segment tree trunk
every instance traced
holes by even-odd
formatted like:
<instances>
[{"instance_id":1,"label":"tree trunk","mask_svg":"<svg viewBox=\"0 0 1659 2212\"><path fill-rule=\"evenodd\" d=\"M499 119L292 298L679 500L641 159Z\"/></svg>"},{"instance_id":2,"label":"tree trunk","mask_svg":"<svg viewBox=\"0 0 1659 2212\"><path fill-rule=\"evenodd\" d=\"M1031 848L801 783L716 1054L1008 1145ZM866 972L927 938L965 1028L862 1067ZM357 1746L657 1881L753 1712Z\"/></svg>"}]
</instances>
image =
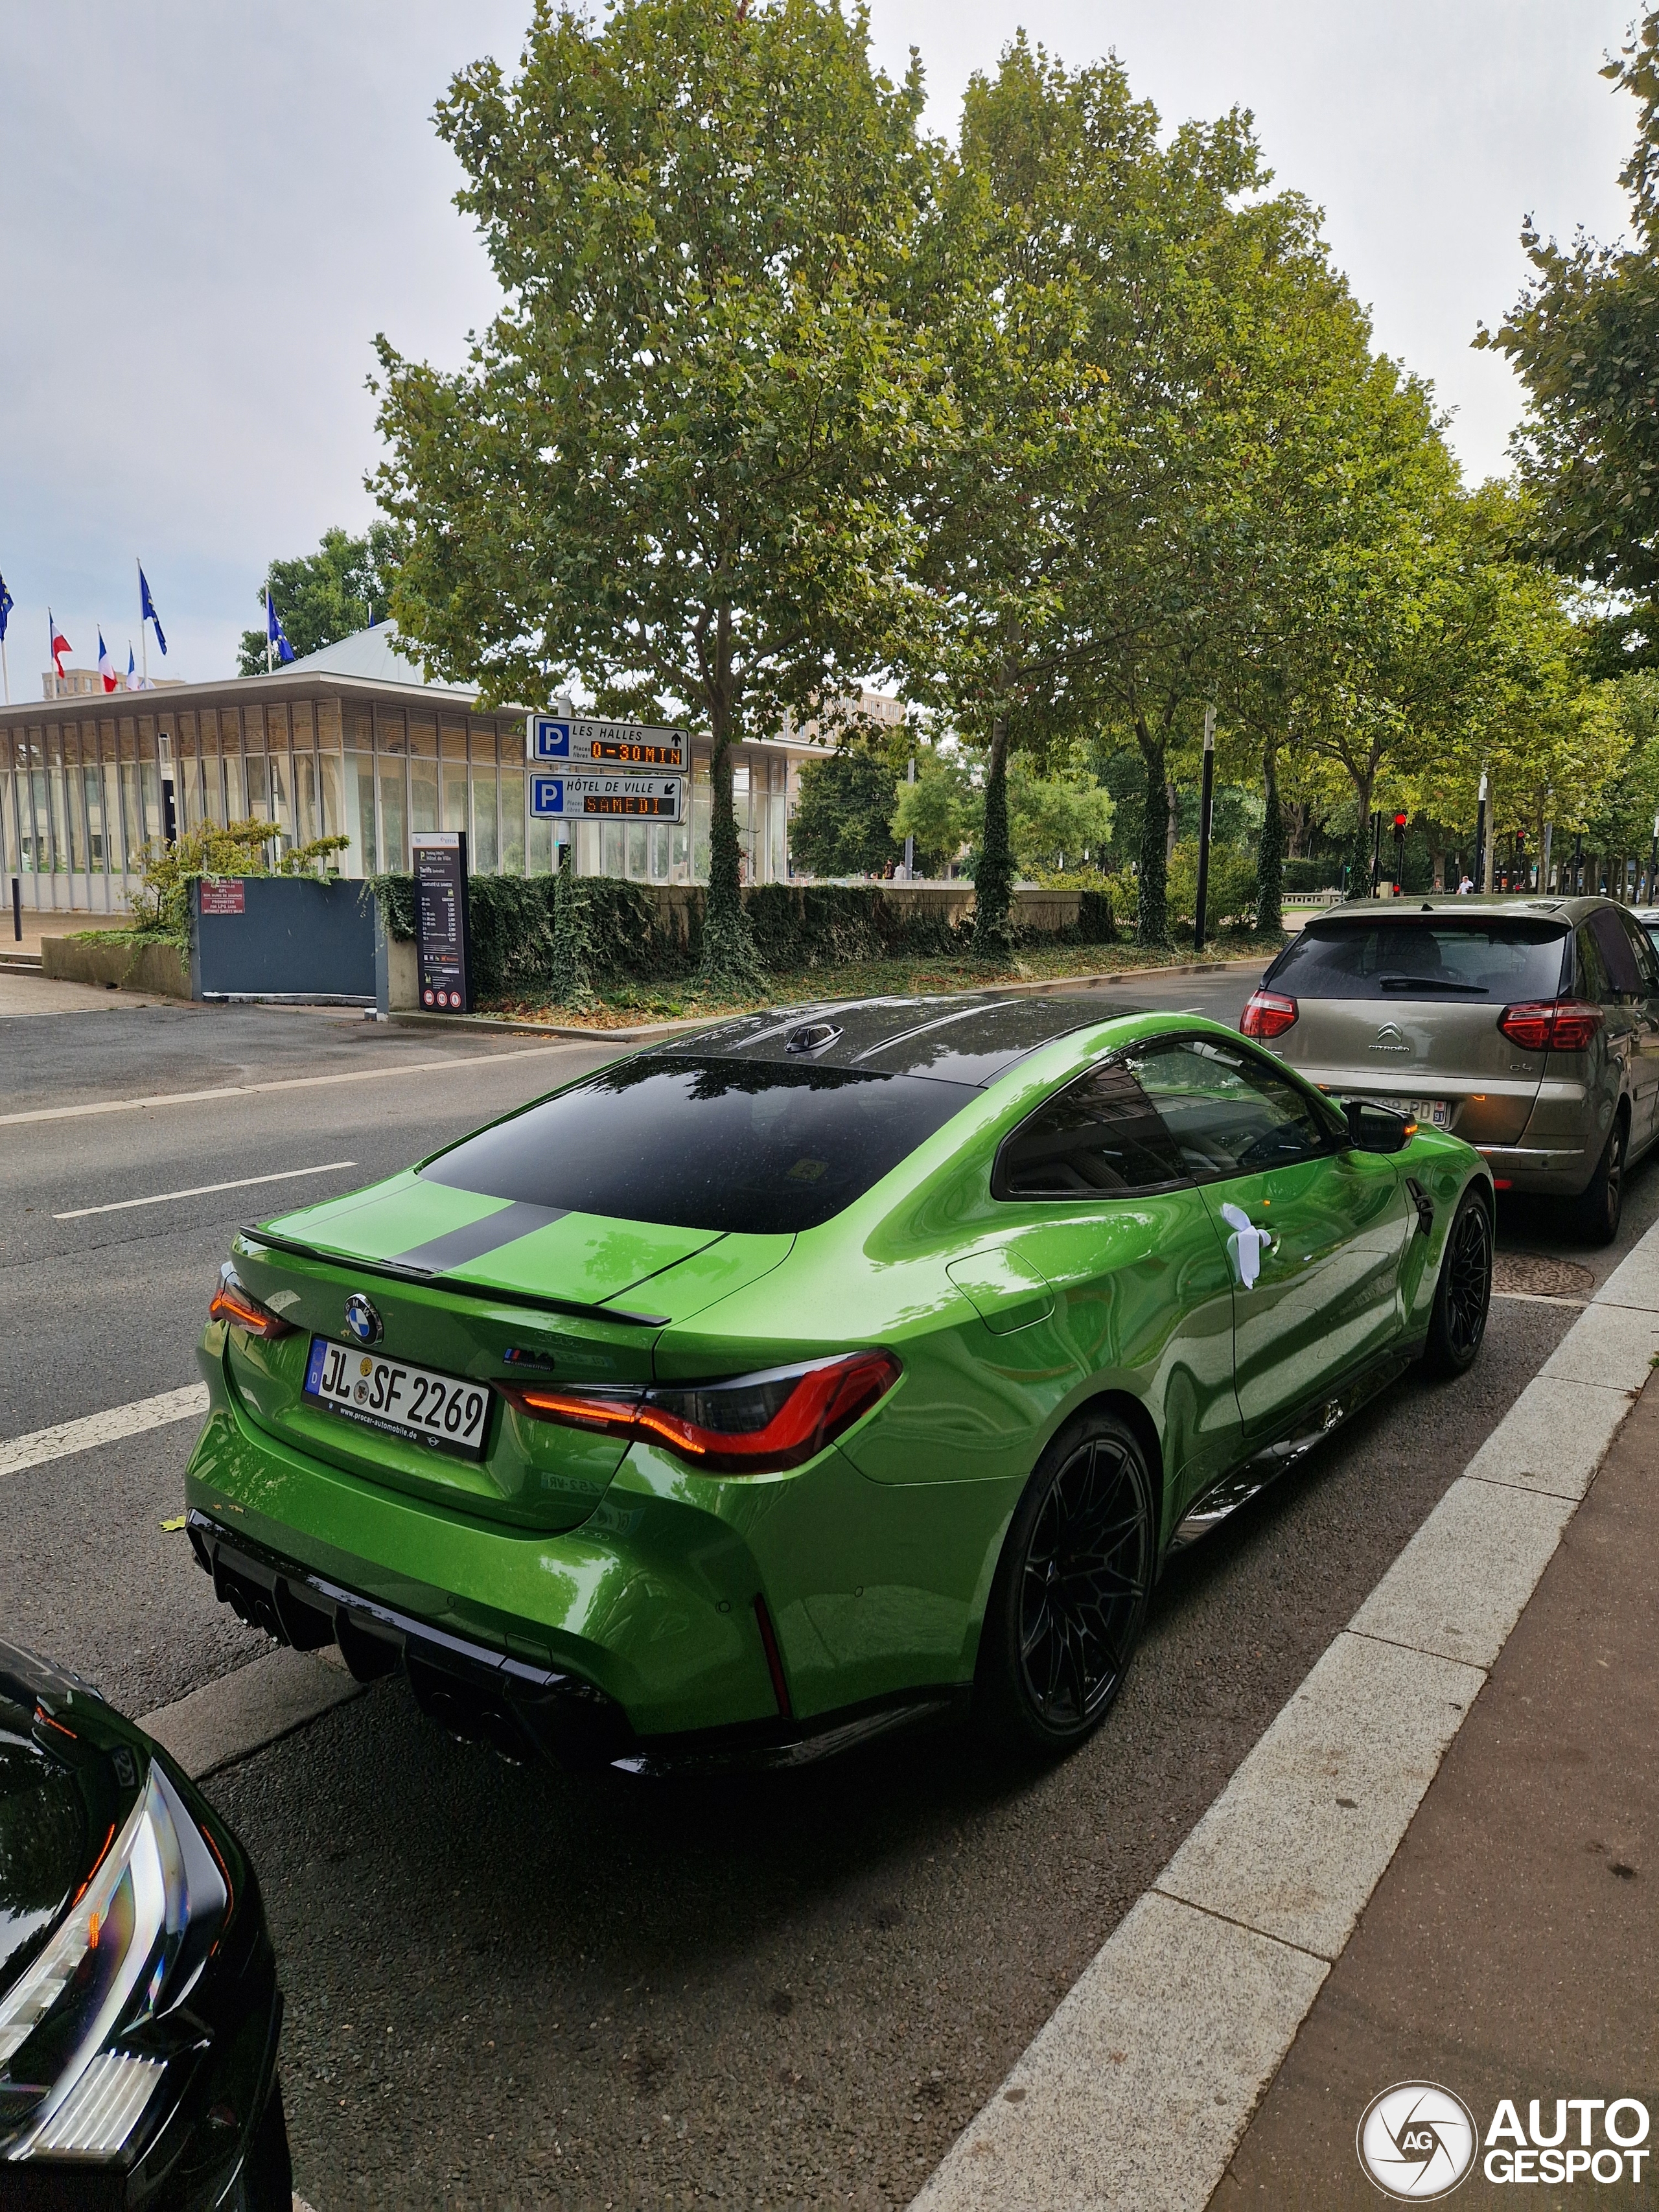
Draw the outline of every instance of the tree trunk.
<instances>
[{"instance_id":1,"label":"tree trunk","mask_svg":"<svg viewBox=\"0 0 1659 2212\"><path fill-rule=\"evenodd\" d=\"M1372 836L1371 819L1374 777L1368 776L1362 783L1356 779L1355 787L1358 808L1358 821L1351 848L1349 861L1349 879L1345 896L1350 899L1369 898L1371 894Z\"/></svg>"},{"instance_id":2,"label":"tree trunk","mask_svg":"<svg viewBox=\"0 0 1659 2212\"><path fill-rule=\"evenodd\" d=\"M1169 942L1167 909L1167 844L1170 812L1165 773L1165 743L1162 736L1154 737L1143 720L1137 718L1135 731L1145 768L1146 786L1140 841L1136 942L1144 946L1163 947Z\"/></svg>"},{"instance_id":3,"label":"tree trunk","mask_svg":"<svg viewBox=\"0 0 1659 2212\"><path fill-rule=\"evenodd\" d=\"M1263 762L1265 795L1264 821L1258 849L1255 930L1259 934L1278 936L1283 933L1282 906L1284 827L1277 777L1277 739L1270 739L1264 747Z\"/></svg>"},{"instance_id":4,"label":"tree trunk","mask_svg":"<svg viewBox=\"0 0 1659 2212\"><path fill-rule=\"evenodd\" d=\"M732 749L737 732L732 678L729 609L721 609L717 616L713 680L707 688L711 731L711 805L709 878L704 911L700 969L702 981L727 988L763 988L763 973L741 899L738 841L732 797Z\"/></svg>"},{"instance_id":5,"label":"tree trunk","mask_svg":"<svg viewBox=\"0 0 1659 2212\"><path fill-rule=\"evenodd\" d=\"M974 945L979 957L1007 960L1012 954L1012 899L1014 872L1009 837L1006 796L1006 766L1009 737L1006 712L999 714L994 724L985 795L984 831L975 877Z\"/></svg>"}]
</instances>

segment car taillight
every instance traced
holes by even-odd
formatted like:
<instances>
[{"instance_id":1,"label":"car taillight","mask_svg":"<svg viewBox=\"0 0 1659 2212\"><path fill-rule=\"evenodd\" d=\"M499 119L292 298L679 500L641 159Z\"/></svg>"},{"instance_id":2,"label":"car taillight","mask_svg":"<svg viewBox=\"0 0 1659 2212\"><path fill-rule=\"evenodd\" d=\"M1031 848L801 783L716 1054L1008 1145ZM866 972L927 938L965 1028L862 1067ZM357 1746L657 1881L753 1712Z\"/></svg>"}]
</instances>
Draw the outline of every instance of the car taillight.
<instances>
[{"instance_id":1,"label":"car taillight","mask_svg":"<svg viewBox=\"0 0 1659 2212\"><path fill-rule=\"evenodd\" d=\"M295 1326L249 1294L228 1261L221 1267L219 1285L210 1304L210 1319L227 1321L261 1338L272 1340L295 1332Z\"/></svg>"},{"instance_id":2,"label":"car taillight","mask_svg":"<svg viewBox=\"0 0 1659 2212\"><path fill-rule=\"evenodd\" d=\"M1239 1023L1242 1035L1266 1042L1281 1035L1297 1022L1298 1011L1295 999L1265 990L1258 990L1248 1000Z\"/></svg>"},{"instance_id":3,"label":"car taillight","mask_svg":"<svg viewBox=\"0 0 1659 2212\"><path fill-rule=\"evenodd\" d=\"M902 1372L897 1358L885 1351L866 1351L721 1382L656 1389L629 1395L539 1386L501 1386L509 1401L532 1418L627 1437L648 1437L705 1472L749 1474L787 1470L815 1456L887 1393Z\"/></svg>"},{"instance_id":4,"label":"car taillight","mask_svg":"<svg viewBox=\"0 0 1659 2212\"><path fill-rule=\"evenodd\" d=\"M1603 1010L1596 1004L1571 1000L1520 1003L1505 1007L1498 1024L1501 1031L1520 1048L1530 1050L1580 1051L1588 1048L1604 1019Z\"/></svg>"}]
</instances>

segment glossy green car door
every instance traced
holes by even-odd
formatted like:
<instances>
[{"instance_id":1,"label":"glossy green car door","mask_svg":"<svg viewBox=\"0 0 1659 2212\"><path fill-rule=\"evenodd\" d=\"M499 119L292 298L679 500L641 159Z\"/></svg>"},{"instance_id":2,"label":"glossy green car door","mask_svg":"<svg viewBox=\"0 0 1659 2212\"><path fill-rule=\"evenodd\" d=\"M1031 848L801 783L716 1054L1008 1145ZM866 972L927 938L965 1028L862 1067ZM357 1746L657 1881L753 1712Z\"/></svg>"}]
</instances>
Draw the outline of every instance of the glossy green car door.
<instances>
[{"instance_id":1,"label":"glossy green car door","mask_svg":"<svg viewBox=\"0 0 1659 2212\"><path fill-rule=\"evenodd\" d=\"M1246 1443L1271 1438L1296 1413L1388 1347L1400 1332L1399 1267L1416 1216L1392 1158L1354 1151L1342 1143L1335 1123L1284 1073L1246 1048L1206 1037L1164 1040L1130 1053L1129 1063L1168 1127L1225 1244L1231 1275L1235 1383Z\"/></svg>"},{"instance_id":2,"label":"glossy green car door","mask_svg":"<svg viewBox=\"0 0 1659 2212\"><path fill-rule=\"evenodd\" d=\"M994 1175L994 1194L1006 1214L1001 1249L1021 1273L1049 1285L1054 1304L1045 1332L1081 1377L1131 1389L1150 1410L1161 1439L1170 1506L1175 1513L1239 1456L1240 1423L1233 1383L1233 1298L1226 1252L1203 1195L1187 1175L1163 1125L1121 1061L1113 1059L1090 1069L1025 1121L1002 1148ZM981 1304L959 1262L951 1275Z\"/></svg>"}]
</instances>

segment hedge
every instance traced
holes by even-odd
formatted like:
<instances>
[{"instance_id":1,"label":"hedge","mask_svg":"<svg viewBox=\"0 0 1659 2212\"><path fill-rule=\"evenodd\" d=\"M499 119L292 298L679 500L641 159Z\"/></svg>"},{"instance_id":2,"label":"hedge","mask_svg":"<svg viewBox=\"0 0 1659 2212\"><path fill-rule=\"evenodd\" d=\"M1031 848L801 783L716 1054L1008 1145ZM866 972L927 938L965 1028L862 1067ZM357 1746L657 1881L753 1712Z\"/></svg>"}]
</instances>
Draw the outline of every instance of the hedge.
<instances>
[{"instance_id":1,"label":"hedge","mask_svg":"<svg viewBox=\"0 0 1659 2212\"><path fill-rule=\"evenodd\" d=\"M546 994L553 980L555 917L559 897L570 897L586 972L595 983L670 981L693 974L700 963L702 890L669 904L646 885L611 878L479 875L469 881L472 987L477 999L533 1000ZM971 917L959 928L940 915L884 897L879 886L772 884L746 890L744 903L763 963L773 973L834 967L895 957L941 956L964 952L971 944ZM1104 892L1084 890L1076 925L1057 933L1027 933L1030 942L1109 944L1116 939L1110 900ZM391 936L406 940L415 935L414 879L398 872L371 879Z\"/></svg>"}]
</instances>

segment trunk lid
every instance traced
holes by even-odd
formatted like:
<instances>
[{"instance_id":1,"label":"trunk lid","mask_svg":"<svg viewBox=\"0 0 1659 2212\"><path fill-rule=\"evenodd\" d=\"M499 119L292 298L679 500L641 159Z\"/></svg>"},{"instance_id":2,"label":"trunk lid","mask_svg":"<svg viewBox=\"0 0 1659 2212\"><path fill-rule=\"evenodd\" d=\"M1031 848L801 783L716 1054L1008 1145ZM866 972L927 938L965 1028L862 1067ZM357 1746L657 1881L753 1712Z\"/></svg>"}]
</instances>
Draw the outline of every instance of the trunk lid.
<instances>
[{"instance_id":1,"label":"trunk lid","mask_svg":"<svg viewBox=\"0 0 1659 2212\"><path fill-rule=\"evenodd\" d=\"M1450 1129L1470 1143L1507 1144L1519 1140L1537 1097L1547 1055L1519 1049L1497 1026L1504 1007L1486 1000L1455 1004L1407 1000L1384 1004L1352 1000L1297 998L1297 1022L1271 1047L1309 1079L1335 1094L1406 1103L1416 1114L1438 1102L1449 1106Z\"/></svg>"},{"instance_id":2,"label":"trunk lid","mask_svg":"<svg viewBox=\"0 0 1659 2212\"><path fill-rule=\"evenodd\" d=\"M1555 998L1562 985L1570 931L1559 915L1538 904L1498 909L1455 902L1407 909L1391 902L1341 910L1310 923L1267 971L1264 990L1296 1003L1297 1019L1268 1042L1303 1074L1333 1092L1402 1104L1425 1120L1439 1121L1474 1145L1504 1146L1521 1139L1538 1097L1547 1055L1520 1048L1498 1027L1505 1006Z\"/></svg>"},{"instance_id":3,"label":"trunk lid","mask_svg":"<svg viewBox=\"0 0 1659 2212\"><path fill-rule=\"evenodd\" d=\"M525 1206L425 1182L412 1174L242 1232L232 1249L234 1267L249 1291L295 1327L295 1334L267 1341L234 1328L228 1331L227 1370L250 1421L310 1456L351 1474L478 1516L549 1532L577 1525L599 1504L626 1449L615 1439L524 1416L495 1386L537 1381L624 1386L650 1382L655 1340L667 1320L678 1320L779 1264L792 1238L733 1236ZM319 1335L368 1358L344 1326L345 1300L355 1292L369 1299L382 1327L373 1353L485 1385L492 1392L481 1458L467 1458L343 1419L303 1396L311 1341Z\"/></svg>"}]
</instances>

